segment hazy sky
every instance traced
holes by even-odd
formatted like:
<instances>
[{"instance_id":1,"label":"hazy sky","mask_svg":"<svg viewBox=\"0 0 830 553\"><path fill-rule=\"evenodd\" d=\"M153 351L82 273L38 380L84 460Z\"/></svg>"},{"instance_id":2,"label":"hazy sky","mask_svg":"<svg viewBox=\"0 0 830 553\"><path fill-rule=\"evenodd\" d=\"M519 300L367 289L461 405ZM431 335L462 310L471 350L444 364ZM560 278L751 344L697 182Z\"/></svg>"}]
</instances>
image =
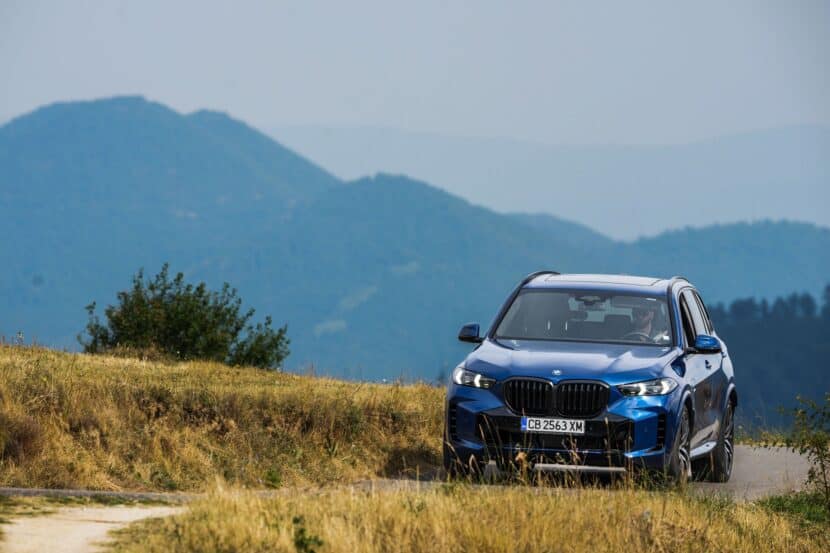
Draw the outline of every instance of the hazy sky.
<instances>
[{"instance_id":1,"label":"hazy sky","mask_svg":"<svg viewBox=\"0 0 830 553\"><path fill-rule=\"evenodd\" d=\"M181 2L146 0L131 2L53 2L0 0L0 121L50 102L137 92L186 112L203 107L224 110L260 128L289 124L386 127L472 136L504 137L556 143L650 143L683 142L725 133L792 124L830 124L830 2L761 1L753 2L608 2L586 9L586 2L453 2L422 0L415 2L311 2Z\"/></svg>"}]
</instances>

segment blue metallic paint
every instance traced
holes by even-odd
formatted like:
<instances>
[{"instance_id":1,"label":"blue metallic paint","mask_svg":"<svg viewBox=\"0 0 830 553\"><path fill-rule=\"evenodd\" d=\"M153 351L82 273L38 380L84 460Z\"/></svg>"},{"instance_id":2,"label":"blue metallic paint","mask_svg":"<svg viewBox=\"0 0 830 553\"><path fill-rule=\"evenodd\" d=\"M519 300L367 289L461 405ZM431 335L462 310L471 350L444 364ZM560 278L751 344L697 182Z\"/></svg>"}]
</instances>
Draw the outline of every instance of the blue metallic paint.
<instances>
[{"instance_id":1,"label":"blue metallic paint","mask_svg":"<svg viewBox=\"0 0 830 553\"><path fill-rule=\"evenodd\" d=\"M734 374L726 346L721 340L722 350L717 353L717 367L705 368L713 356L692 352L684 337L679 307L679 293L691 287L684 279L656 280L647 286L615 277L592 276L584 281L572 279L561 281L544 274L522 282L508 298L482 342L467 357L463 363L466 368L496 380L496 386L489 390L460 386L450 381L447 393L447 414L451 405L455 408L455 436L449 436L449 426L445 427L446 445L455 457L465 464L472 458L482 464L492 455L476 429L478 415L482 413L515 416L505 405L501 389L506 378L518 376L540 378L556 384L570 380L597 380L611 386L607 409L588 421L629 420L633 425L633 441L624 453L626 461L652 469L666 468L678 427L681 408L685 403L690 406L692 421L692 451L708 451L718 435L721 418L731 395L735 393ZM665 293L669 301L674 345L669 347L585 342L513 340L503 343L494 338L495 329L519 290L524 287L574 288L648 295ZM669 376L680 384L672 393L662 396L623 396L615 386L642 381ZM578 453L590 462L603 463L603 450L585 450ZM662 447L656 447L659 415L665 415L665 437ZM559 450L534 449L531 453L546 455L564 453ZM500 454L521 450L508 444L501 446ZM562 375L554 375L554 369L560 370Z\"/></svg>"}]
</instances>

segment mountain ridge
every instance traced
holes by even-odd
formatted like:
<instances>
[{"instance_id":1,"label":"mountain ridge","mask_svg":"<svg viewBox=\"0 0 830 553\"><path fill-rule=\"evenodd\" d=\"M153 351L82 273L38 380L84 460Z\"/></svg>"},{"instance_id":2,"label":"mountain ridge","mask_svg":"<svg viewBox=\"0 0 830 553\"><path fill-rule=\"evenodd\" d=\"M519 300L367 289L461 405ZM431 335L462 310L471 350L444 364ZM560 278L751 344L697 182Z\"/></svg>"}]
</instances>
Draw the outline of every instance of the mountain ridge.
<instances>
[{"instance_id":1,"label":"mountain ridge","mask_svg":"<svg viewBox=\"0 0 830 553\"><path fill-rule=\"evenodd\" d=\"M391 129L339 128L286 126L271 128L269 132L338 175L349 178L377 170L402 173L436 184L453 193L501 213L543 211L580 222L615 239L634 240L670 228L738 220L757 220L768 216L813 222L830 227L830 215L820 207L830 202L830 127L798 125L736 133L683 144L651 145L552 145L503 139L448 136ZM664 192L669 189L685 194L683 204L670 205Z\"/></svg>"},{"instance_id":2,"label":"mountain ridge","mask_svg":"<svg viewBox=\"0 0 830 553\"><path fill-rule=\"evenodd\" d=\"M543 267L568 272L600 272L666 275L683 273L699 285L709 303L753 295L770 298L803 289L818 295L830 272L830 232L808 224L770 223L681 229L629 243L612 240L586 226L546 215L501 214L414 178L384 173L349 181L342 180L251 127L223 113L202 110L184 115L136 97L124 101L69 103L44 115L37 111L0 128L0 235L12 238L0 242L0 257L8 262L0 278L0 335L12 336L21 330L41 343L72 348L85 322L84 306L92 300L106 306L139 268L151 275L167 261L190 280L203 280L213 287L229 281L258 312L288 323L292 346L289 369L315 365L321 372L367 378L407 376L429 378L451 369L466 349L454 340L458 325L473 319L486 324L521 276ZM28 127L28 139L16 139Z\"/></svg>"}]
</instances>

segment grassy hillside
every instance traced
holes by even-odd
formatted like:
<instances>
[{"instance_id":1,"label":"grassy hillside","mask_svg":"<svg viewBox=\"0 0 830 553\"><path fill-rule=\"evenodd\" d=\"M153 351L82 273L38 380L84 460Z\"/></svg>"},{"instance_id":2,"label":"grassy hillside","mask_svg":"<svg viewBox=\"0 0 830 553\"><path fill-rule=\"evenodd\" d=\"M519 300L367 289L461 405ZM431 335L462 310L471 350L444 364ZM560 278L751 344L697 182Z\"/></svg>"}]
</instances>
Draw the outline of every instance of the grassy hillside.
<instances>
[{"instance_id":1,"label":"grassy hillside","mask_svg":"<svg viewBox=\"0 0 830 553\"><path fill-rule=\"evenodd\" d=\"M43 349L0 346L0 483L5 486L86 488L108 490L203 490L218 477L237 485L263 487L351 481L438 464L443 391L426 386L371 385L202 363L163 364L122 358L61 353Z\"/></svg>"},{"instance_id":2,"label":"grassy hillside","mask_svg":"<svg viewBox=\"0 0 830 553\"><path fill-rule=\"evenodd\" d=\"M133 553L251 551L315 551L336 553L465 551L470 552L594 552L643 551L818 552L830 545L825 527L808 528L753 504L734 504L728 501L696 499L685 494L595 490L446 486L426 490L374 491L334 490L321 494L269 498L223 492L192 505L186 513L168 519L147 521L120 533L114 550Z\"/></svg>"}]
</instances>

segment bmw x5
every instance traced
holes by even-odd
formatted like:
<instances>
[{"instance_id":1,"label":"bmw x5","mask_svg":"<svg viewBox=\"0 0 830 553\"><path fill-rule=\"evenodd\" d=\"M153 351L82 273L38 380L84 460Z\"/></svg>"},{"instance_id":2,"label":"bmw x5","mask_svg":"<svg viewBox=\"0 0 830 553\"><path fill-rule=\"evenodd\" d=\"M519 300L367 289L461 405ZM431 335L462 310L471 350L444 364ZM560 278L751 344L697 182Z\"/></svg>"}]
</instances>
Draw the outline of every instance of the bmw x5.
<instances>
[{"instance_id":1,"label":"bmw x5","mask_svg":"<svg viewBox=\"0 0 830 553\"><path fill-rule=\"evenodd\" d=\"M723 483L730 478L734 455L734 416L738 400L732 363L725 343L718 337L698 290L681 276L667 279L610 275L577 275L543 271L526 276L508 297L491 326L482 337L478 323L464 324L457 338L476 347L455 369L449 381L445 410L444 464L449 473L471 473L492 464L504 470L519 460L534 471L573 471L597 473L620 473L640 469L663 472L674 480L685 480L695 475Z\"/></svg>"}]
</instances>

